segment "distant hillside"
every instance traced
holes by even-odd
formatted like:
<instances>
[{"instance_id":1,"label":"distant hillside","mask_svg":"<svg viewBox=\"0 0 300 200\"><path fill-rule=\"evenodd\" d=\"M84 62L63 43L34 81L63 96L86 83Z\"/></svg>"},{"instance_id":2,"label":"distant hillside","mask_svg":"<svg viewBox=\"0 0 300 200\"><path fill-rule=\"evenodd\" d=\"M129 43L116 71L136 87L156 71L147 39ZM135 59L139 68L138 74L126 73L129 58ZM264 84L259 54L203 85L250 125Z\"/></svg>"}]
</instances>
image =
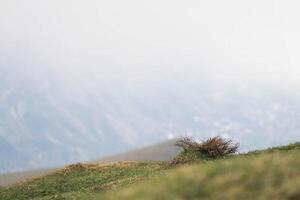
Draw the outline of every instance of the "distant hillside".
<instances>
[{"instance_id":1,"label":"distant hillside","mask_svg":"<svg viewBox=\"0 0 300 200\"><path fill-rule=\"evenodd\" d=\"M130 151L125 153L119 154L112 156L106 157L95 162L101 163L105 163L123 161L164 161L169 160L178 154L181 148L174 146L175 140L170 140L170 141L162 143L152 146L142 148L135 150Z\"/></svg>"},{"instance_id":2,"label":"distant hillside","mask_svg":"<svg viewBox=\"0 0 300 200\"><path fill-rule=\"evenodd\" d=\"M173 166L166 162L122 162L109 165L97 164L74 164L58 170L48 175L37 178L27 182L18 184L8 188L4 188L0 189L0 200L22 200L29 199L38 200L61 199L75 199L79 200L98 199L110 200L119 199L141 200L158 199L162 200L177 199L222 199L226 200L255 199L279 199L298 200L300 196L299 190L300 186L300 159L300 143L295 143L290 145L264 150L226 157L221 159L207 161L205 160L199 160L192 164L177 166Z\"/></svg>"},{"instance_id":3,"label":"distant hillside","mask_svg":"<svg viewBox=\"0 0 300 200\"><path fill-rule=\"evenodd\" d=\"M0 187L7 186L14 184L21 181L25 181L30 179L36 177L40 176L45 175L52 172L56 170L57 169L42 169L40 170L36 170L21 172L4 174L0 174Z\"/></svg>"},{"instance_id":4,"label":"distant hillside","mask_svg":"<svg viewBox=\"0 0 300 200\"><path fill-rule=\"evenodd\" d=\"M166 142L134 150L128 152L107 157L91 162L92 163L97 163L106 164L114 162L123 161L164 161L169 160L177 154L181 150L177 147L173 145L175 140L171 140ZM51 172L55 171L55 169L42 169L40 170L35 170L23 172L3 174L0 174L0 186L6 186L11 185L20 181L24 181L32 178L47 174Z\"/></svg>"}]
</instances>

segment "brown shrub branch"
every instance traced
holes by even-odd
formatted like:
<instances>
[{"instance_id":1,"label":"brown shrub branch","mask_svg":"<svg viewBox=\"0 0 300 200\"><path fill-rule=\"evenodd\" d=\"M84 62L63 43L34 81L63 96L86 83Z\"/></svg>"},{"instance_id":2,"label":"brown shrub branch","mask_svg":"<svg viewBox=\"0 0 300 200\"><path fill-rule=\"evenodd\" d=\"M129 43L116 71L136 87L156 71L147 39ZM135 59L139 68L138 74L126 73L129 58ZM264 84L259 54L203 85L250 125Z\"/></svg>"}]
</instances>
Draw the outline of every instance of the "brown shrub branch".
<instances>
[{"instance_id":1,"label":"brown shrub branch","mask_svg":"<svg viewBox=\"0 0 300 200\"><path fill-rule=\"evenodd\" d=\"M238 152L239 147L239 143L235 143L231 140L227 140L218 136L217 137L213 137L206 140L205 141L197 142L193 139L189 137L185 137L183 138L178 140L175 145L180 147L184 149L185 152L193 152L198 153L205 157L210 158L224 157L224 156L233 154Z\"/></svg>"}]
</instances>

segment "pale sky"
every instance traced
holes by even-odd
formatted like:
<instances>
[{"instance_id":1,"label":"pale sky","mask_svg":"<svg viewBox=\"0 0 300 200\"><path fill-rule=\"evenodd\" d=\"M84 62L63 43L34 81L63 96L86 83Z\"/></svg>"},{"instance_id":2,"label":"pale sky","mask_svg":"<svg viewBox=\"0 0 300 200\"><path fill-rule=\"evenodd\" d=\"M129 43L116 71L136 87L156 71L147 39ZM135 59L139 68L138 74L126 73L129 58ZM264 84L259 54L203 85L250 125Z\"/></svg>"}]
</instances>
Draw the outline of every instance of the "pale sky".
<instances>
[{"instance_id":1,"label":"pale sky","mask_svg":"<svg viewBox=\"0 0 300 200\"><path fill-rule=\"evenodd\" d=\"M255 83L264 83L285 86L291 88L299 89L300 65L300 2L296 0L285 1L263 0L246 1L236 0L214 0L210 1L196 0L179 1L175 0L130 0L126 1L118 0L101 1L95 0L80 1L76 0L51 0L46 1L34 0L9 0L0 2L0 68L5 66L18 65L19 69L30 66L37 66L41 68L47 66L75 71L80 74L89 73L98 73L105 76L109 74L120 73L145 76L170 70L186 73L190 72L202 74L216 81Z\"/></svg>"}]
</instances>

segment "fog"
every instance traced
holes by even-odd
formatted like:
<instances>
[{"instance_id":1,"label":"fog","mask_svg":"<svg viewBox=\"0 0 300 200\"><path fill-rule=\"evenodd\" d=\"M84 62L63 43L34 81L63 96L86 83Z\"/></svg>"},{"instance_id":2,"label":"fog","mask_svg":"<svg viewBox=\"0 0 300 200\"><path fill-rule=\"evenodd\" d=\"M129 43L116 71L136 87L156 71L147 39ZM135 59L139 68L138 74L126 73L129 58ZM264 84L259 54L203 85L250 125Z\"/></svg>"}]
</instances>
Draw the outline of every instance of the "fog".
<instances>
[{"instance_id":1,"label":"fog","mask_svg":"<svg viewBox=\"0 0 300 200\"><path fill-rule=\"evenodd\" d=\"M1 1L0 16L1 52L1 61L8 64L17 60L31 64L38 64L39 69L46 65L51 67L64 68L80 73L90 71L103 74L127 71L129 76L134 71L139 71L144 77L149 73L158 73L172 69L191 70L201 73L208 73L210 77L217 79L233 79L252 82L274 82L291 86L298 86L299 67L300 40L298 36L300 31L299 1L284 2L280 1L260 1L242 2L237 0L223 1L162 1L122 1L118 0L108 1L41 1ZM18 68L29 67L23 65Z\"/></svg>"},{"instance_id":2,"label":"fog","mask_svg":"<svg viewBox=\"0 0 300 200\"><path fill-rule=\"evenodd\" d=\"M243 1L233 0L193 1L159 0L145 1L141 0L81 1L54 0L48 1L23 0L0 1L0 109L2 113L0 117L0 150L12 149L9 153L23 157L22 163L16 164L8 158L2 170L7 172L12 164L15 170L37 167L46 167L79 160L86 160L188 134L200 137L206 137L218 134L241 141L244 150L267 147L294 141L300 139L299 127L300 111L299 93L300 85L300 37L300 3L296 1ZM54 160L50 164L49 157Z\"/></svg>"}]
</instances>

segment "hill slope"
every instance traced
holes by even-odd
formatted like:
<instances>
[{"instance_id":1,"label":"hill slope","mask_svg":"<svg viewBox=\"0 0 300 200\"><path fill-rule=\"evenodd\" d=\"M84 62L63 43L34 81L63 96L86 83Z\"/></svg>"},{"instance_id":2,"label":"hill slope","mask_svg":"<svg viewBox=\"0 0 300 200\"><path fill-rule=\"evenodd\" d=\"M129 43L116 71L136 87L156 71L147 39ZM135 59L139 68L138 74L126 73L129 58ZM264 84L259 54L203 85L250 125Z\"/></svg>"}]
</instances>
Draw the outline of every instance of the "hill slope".
<instances>
[{"instance_id":1,"label":"hill slope","mask_svg":"<svg viewBox=\"0 0 300 200\"><path fill-rule=\"evenodd\" d=\"M158 199L162 200L175 199L242 199L281 199L300 200L300 160L298 159L300 155L300 150L288 153L284 152L276 152L257 155L242 156L233 158L189 166L178 169L141 185L124 189L116 193L111 192L98 199L128 199L132 200L137 199Z\"/></svg>"},{"instance_id":2,"label":"hill slope","mask_svg":"<svg viewBox=\"0 0 300 200\"><path fill-rule=\"evenodd\" d=\"M120 161L151 161L149 160L156 161L165 161L169 160L177 154L180 150L178 147L174 146L174 140L170 140L165 142L131 151L124 153L110 156L91 162L95 164L100 163L102 164L113 163ZM36 177L48 174L58 169L42 169L40 170L36 170L14 173L0 174L0 186L8 186L16 183L21 181L25 181Z\"/></svg>"},{"instance_id":3,"label":"hill slope","mask_svg":"<svg viewBox=\"0 0 300 200\"><path fill-rule=\"evenodd\" d=\"M0 200L13 199L73 199L242 199L299 199L300 175L300 160L298 159L300 155L300 142L287 146L248 153L212 161L199 161L193 164L174 168L166 162L126 162L109 165L93 164L79 164L71 165L54 173L23 183L7 188L0 189Z\"/></svg>"}]
</instances>

